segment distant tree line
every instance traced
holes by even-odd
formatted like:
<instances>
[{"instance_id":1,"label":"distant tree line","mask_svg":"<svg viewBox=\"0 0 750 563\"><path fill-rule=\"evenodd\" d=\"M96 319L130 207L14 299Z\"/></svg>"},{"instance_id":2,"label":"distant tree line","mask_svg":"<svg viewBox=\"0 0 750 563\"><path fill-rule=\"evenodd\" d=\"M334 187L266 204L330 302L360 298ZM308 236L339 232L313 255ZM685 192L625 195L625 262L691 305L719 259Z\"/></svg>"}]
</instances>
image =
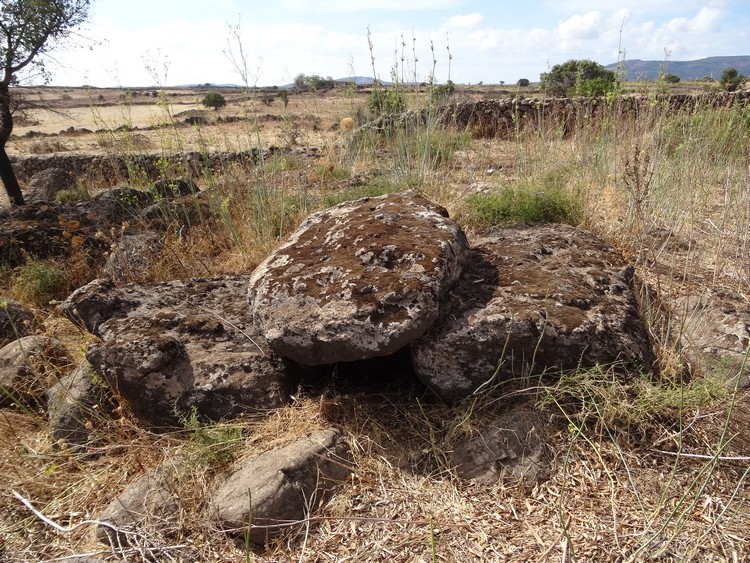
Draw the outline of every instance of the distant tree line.
<instances>
[{"instance_id":1,"label":"distant tree line","mask_svg":"<svg viewBox=\"0 0 750 563\"><path fill-rule=\"evenodd\" d=\"M335 80L329 76L325 78L315 74L311 75L307 75L300 73L294 78L294 88L298 91L313 91L327 89L331 89L335 87Z\"/></svg>"}]
</instances>

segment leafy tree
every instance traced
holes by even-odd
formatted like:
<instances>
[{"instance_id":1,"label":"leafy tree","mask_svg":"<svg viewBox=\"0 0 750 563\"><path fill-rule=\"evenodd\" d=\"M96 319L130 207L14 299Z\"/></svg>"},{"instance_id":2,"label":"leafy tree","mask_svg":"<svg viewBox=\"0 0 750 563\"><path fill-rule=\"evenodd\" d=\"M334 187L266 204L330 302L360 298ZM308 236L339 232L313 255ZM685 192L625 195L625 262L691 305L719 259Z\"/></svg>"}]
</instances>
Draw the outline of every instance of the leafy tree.
<instances>
[{"instance_id":1,"label":"leafy tree","mask_svg":"<svg viewBox=\"0 0 750 563\"><path fill-rule=\"evenodd\" d=\"M530 82L527 78L522 78L517 81L517 86L521 87L525 87L529 86Z\"/></svg>"},{"instance_id":2,"label":"leafy tree","mask_svg":"<svg viewBox=\"0 0 750 563\"><path fill-rule=\"evenodd\" d=\"M295 78L293 83L295 90L299 91L303 91L307 89L307 78L305 74L299 73Z\"/></svg>"},{"instance_id":3,"label":"leafy tree","mask_svg":"<svg viewBox=\"0 0 750 563\"><path fill-rule=\"evenodd\" d=\"M665 74L661 77L664 82L671 84L676 84L680 82L680 77L676 75L672 74Z\"/></svg>"},{"instance_id":4,"label":"leafy tree","mask_svg":"<svg viewBox=\"0 0 750 563\"><path fill-rule=\"evenodd\" d=\"M738 89L740 85L744 83L747 79L743 76L739 74L735 68L729 67L723 71L719 82L721 86L725 91L732 92Z\"/></svg>"},{"instance_id":5,"label":"leafy tree","mask_svg":"<svg viewBox=\"0 0 750 563\"><path fill-rule=\"evenodd\" d=\"M560 96L571 95L602 95L615 89L617 83L616 74L606 69L598 63L591 60L583 59L581 60L570 60L562 64L556 65L548 72L540 75L542 88L551 94Z\"/></svg>"},{"instance_id":6,"label":"leafy tree","mask_svg":"<svg viewBox=\"0 0 750 563\"><path fill-rule=\"evenodd\" d=\"M0 59L2 66L2 76L0 80L0 177L11 202L17 206L25 203L15 174L5 148L13 129L13 111L15 103L10 87L18 83L20 71L33 68L46 79L48 75L45 68L45 56L60 42L68 37L72 31L84 22L88 16L89 0L3 0L0 4Z\"/></svg>"},{"instance_id":7,"label":"leafy tree","mask_svg":"<svg viewBox=\"0 0 750 563\"><path fill-rule=\"evenodd\" d=\"M217 92L208 92L203 98L201 102L203 106L208 108L212 108L217 111L223 107L227 104L225 97L221 93Z\"/></svg>"}]
</instances>

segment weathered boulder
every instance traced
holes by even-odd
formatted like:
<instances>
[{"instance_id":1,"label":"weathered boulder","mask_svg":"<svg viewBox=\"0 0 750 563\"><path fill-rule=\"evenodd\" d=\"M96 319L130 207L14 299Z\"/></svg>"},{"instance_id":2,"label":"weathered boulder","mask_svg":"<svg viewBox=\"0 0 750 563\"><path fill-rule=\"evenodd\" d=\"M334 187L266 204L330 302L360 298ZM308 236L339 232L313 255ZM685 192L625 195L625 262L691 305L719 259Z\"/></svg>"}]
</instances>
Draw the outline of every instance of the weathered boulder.
<instances>
[{"instance_id":1,"label":"weathered boulder","mask_svg":"<svg viewBox=\"0 0 750 563\"><path fill-rule=\"evenodd\" d=\"M136 233L124 235L114 244L105 264L103 270L106 276L117 282L130 281L139 281L160 258L160 251L163 246L163 236L150 231L144 231Z\"/></svg>"},{"instance_id":2,"label":"weathered boulder","mask_svg":"<svg viewBox=\"0 0 750 563\"><path fill-rule=\"evenodd\" d=\"M101 523L96 529L97 540L117 548L142 543L139 539L139 535L153 535L153 529L158 528L162 532L167 525L175 526L179 515L179 484L173 467L163 465L141 476L132 483L108 505L98 519Z\"/></svg>"},{"instance_id":3,"label":"weathered boulder","mask_svg":"<svg viewBox=\"0 0 750 563\"><path fill-rule=\"evenodd\" d=\"M65 348L61 342L55 339L39 335L31 335L16 340L0 349L0 407L7 406L18 403L27 406L43 404L45 397L45 392L59 375L68 362Z\"/></svg>"},{"instance_id":4,"label":"weathered boulder","mask_svg":"<svg viewBox=\"0 0 750 563\"><path fill-rule=\"evenodd\" d=\"M412 360L417 376L441 398L449 402L466 397L485 385L515 377L618 362L627 367L651 371L654 366L654 354L648 332L640 317L633 285L633 268L625 263L619 254L593 234L565 225L550 225L526 229L505 229L475 245L464 274L447 301L441 319L432 331L412 345Z\"/></svg>"},{"instance_id":5,"label":"weathered boulder","mask_svg":"<svg viewBox=\"0 0 750 563\"><path fill-rule=\"evenodd\" d=\"M59 191L73 187L75 182L71 175L64 169L56 167L51 167L34 174L29 181L24 191L24 198L26 203L41 202L46 202L54 200L56 195Z\"/></svg>"},{"instance_id":6,"label":"weathered boulder","mask_svg":"<svg viewBox=\"0 0 750 563\"><path fill-rule=\"evenodd\" d=\"M249 301L255 323L274 351L303 365L319 365L359 360L393 353L425 333L437 319L440 303L461 273L469 244L461 228L448 218L446 211L413 192L407 192L343 203L312 215L289 237L285 244L269 256L253 273L250 280Z\"/></svg>"},{"instance_id":7,"label":"weathered boulder","mask_svg":"<svg viewBox=\"0 0 750 563\"><path fill-rule=\"evenodd\" d=\"M106 379L110 387L118 391L139 418L155 426L172 425L195 407L199 415L215 420L248 412L260 412L279 407L286 402L295 380L294 370L271 352L261 335L254 329L245 300L248 276L239 276L166 282L152 285L129 284L116 287L111 280L96 280L72 293L62 305L62 310L70 320L101 337L102 341L89 347L86 356L92 367Z\"/></svg>"},{"instance_id":8,"label":"weathered boulder","mask_svg":"<svg viewBox=\"0 0 750 563\"><path fill-rule=\"evenodd\" d=\"M52 386L47 390L47 404L51 437L55 442L62 440L69 446L83 446L89 443L91 431L96 418L102 415L101 408L104 401L103 387L95 383L96 374L86 361L70 374L54 382Z\"/></svg>"},{"instance_id":9,"label":"weathered boulder","mask_svg":"<svg viewBox=\"0 0 750 563\"><path fill-rule=\"evenodd\" d=\"M0 347L4 346L9 343L19 338L32 334L41 328L32 311L14 300L9 298L0 296Z\"/></svg>"},{"instance_id":10,"label":"weathered boulder","mask_svg":"<svg viewBox=\"0 0 750 563\"><path fill-rule=\"evenodd\" d=\"M154 194L126 186L121 186L98 194L87 201L81 203L77 206L88 214L96 218L100 225L118 225L124 221L132 220L138 218L143 210L155 200Z\"/></svg>"},{"instance_id":11,"label":"weathered boulder","mask_svg":"<svg viewBox=\"0 0 750 563\"><path fill-rule=\"evenodd\" d=\"M226 479L213 494L210 502L215 519L220 527L240 536L247 531L250 540L257 544L264 544L267 540L283 531L284 525L301 521L330 497L335 487L351 473L349 449L337 430L325 429L275 450L267 452L247 461Z\"/></svg>"},{"instance_id":12,"label":"weathered boulder","mask_svg":"<svg viewBox=\"0 0 750 563\"><path fill-rule=\"evenodd\" d=\"M671 303L674 316L672 325L679 327L680 341L680 349L689 363L693 373L709 373L725 379L732 385L738 383L742 388L750 387L750 361L746 360L750 344L750 303L747 298L736 293L720 289L713 289L701 294L681 296Z\"/></svg>"},{"instance_id":13,"label":"weathered boulder","mask_svg":"<svg viewBox=\"0 0 750 563\"><path fill-rule=\"evenodd\" d=\"M524 406L511 409L500 416L492 423L474 429L471 435L455 444L451 456L451 460L459 477L483 484L492 484L500 480L508 479L533 484L547 480L550 476L553 458L552 451L546 442L547 424L541 412L528 406Z\"/></svg>"}]
</instances>

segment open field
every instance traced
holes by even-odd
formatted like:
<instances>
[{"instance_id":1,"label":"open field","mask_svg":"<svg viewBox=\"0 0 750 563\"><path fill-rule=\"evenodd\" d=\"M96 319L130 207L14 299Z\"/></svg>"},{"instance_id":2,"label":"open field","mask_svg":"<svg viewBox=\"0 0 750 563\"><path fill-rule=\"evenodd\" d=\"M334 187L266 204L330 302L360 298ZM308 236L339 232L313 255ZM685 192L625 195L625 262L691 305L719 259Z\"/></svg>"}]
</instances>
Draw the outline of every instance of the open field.
<instances>
[{"instance_id":1,"label":"open field","mask_svg":"<svg viewBox=\"0 0 750 563\"><path fill-rule=\"evenodd\" d=\"M67 153L116 154L133 150L157 153L235 151L274 145L290 150L253 164L230 165L195 179L202 191L216 190L216 216L188 229L167 229L159 261L136 281L147 282L252 271L311 212L347 199L413 188L447 209L472 239L502 224L531 224L537 219L503 201L502 193L539 202L573 201L577 212L560 219L597 233L620 251L660 299L643 304L659 352L660 376L637 374L623 382L604 370L568 374L559 382L533 379L534 386L509 386L505 395L449 406L410 392L300 390L292 404L261 418L192 426L157 435L142 428L122 404L99 417L94 455L77 453L52 442L44 410L0 409L0 561L66 561L84 555L104 561L742 561L750 559L750 439L750 394L739 385L745 364L729 376L708 370L686 376L688 362L673 337L682 327L664 325L657 305L711 290L732 293L748 304L750 293L750 107L699 108L693 113L670 115L657 103L637 120L613 112L568 132L543 124L502 137L484 138L427 123L376 132L358 126L367 122L369 89L290 94L287 106L277 96L267 105L258 92L223 91L229 105L217 112L201 107L202 89L139 90L27 89L23 95L49 109L32 109L17 125L7 151L12 155ZM305 525L262 550L249 548L213 528L206 516L207 491L229 471L233 462L332 423L342 429L352 448L356 470L325 508ZM555 453L548 480L533 484L507 481L486 485L461 481L447 462L453 444L518 404L544 412L555 430L543 439ZM90 523L126 484L162 463L184 463L183 512L175 529L163 529L155 522L145 548L110 549L95 540ZM89 337L65 320L54 304L97 275L100 265L79 261L50 261L68 280L43 297L29 290L21 269L0 271L0 293L33 307L48 334L62 340L74 356L66 372L82 360ZM463 100L530 93L513 86L459 87L453 98ZM404 89L408 107L430 108L430 91ZM56 529L23 506L13 489L63 529ZM82 178L83 197L101 189ZM131 182L149 190L149 179ZM313 157L298 148L317 147ZM341 126L350 117L355 127Z\"/></svg>"}]
</instances>

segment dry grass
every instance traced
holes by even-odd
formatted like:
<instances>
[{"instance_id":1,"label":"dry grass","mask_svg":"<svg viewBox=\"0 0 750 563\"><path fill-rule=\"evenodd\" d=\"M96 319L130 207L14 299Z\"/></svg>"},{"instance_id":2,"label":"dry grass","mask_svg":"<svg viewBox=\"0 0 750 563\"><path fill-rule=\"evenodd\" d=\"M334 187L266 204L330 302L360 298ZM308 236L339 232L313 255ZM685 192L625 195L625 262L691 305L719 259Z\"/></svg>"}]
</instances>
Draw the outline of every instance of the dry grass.
<instances>
[{"instance_id":1,"label":"dry grass","mask_svg":"<svg viewBox=\"0 0 750 563\"><path fill-rule=\"evenodd\" d=\"M664 380L636 379L633 385L616 386L605 374L574 373L568 387L550 384L450 407L405 392L390 395L301 388L292 404L264 417L203 426L186 421L184 430L156 435L141 428L123 405L97 420L91 452L70 452L51 442L44 413L0 410L0 559L11 561L57 561L83 554L107 560L148 561L740 561L750 559L748 493L750 398L708 377L680 382L680 356L663 338ZM479 181L490 191L509 186L557 186L582 203L582 224L616 244L636 266L639 276L668 298L714 286L750 294L750 191L747 110L708 110L694 117L667 118L657 107L638 123L609 116L564 138L552 127L526 132L515 140L475 140L445 131L356 139L350 131L330 129L365 104L363 97L292 95L288 109L278 99L270 109L235 98L225 112L250 118L230 124L138 131L156 151L174 147L223 148L295 143L319 148L321 157L277 156L254 166L228 166L198 180L208 190L210 215L188 229L168 228L162 258L146 278L150 281L252 270L309 213L336 200L414 187L448 208L470 232L477 228L464 202ZM352 449L355 472L328 504L263 551L250 550L213 527L207 513L207 495L238 460L272 448L328 424L340 427ZM489 486L460 481L448 462L453 442L517 404L541 404L551 423L546 440L556 452L549 481L537 484L504 482ZM180 474L180 513L143 531L136 545L122 552L106 549L93 538L93 521L112 498L137 477L165 462ZM195 99L179 93L171 107L120 105L106 98L96 110L110 132L119 125L112 115L126 115L138 126L195 108ZM54 309L44 308L47 329L81 354L87 339L61 320ZM101 152L95 135L65 138L65 142ZM31 512L11 491L32 503L42 514L69 531L59 531ZM26 141L14 138L10 149L20 154L30 149ZM287 116L287 121L253 119L263 113Z\"/></svg>"}]
</instances>

